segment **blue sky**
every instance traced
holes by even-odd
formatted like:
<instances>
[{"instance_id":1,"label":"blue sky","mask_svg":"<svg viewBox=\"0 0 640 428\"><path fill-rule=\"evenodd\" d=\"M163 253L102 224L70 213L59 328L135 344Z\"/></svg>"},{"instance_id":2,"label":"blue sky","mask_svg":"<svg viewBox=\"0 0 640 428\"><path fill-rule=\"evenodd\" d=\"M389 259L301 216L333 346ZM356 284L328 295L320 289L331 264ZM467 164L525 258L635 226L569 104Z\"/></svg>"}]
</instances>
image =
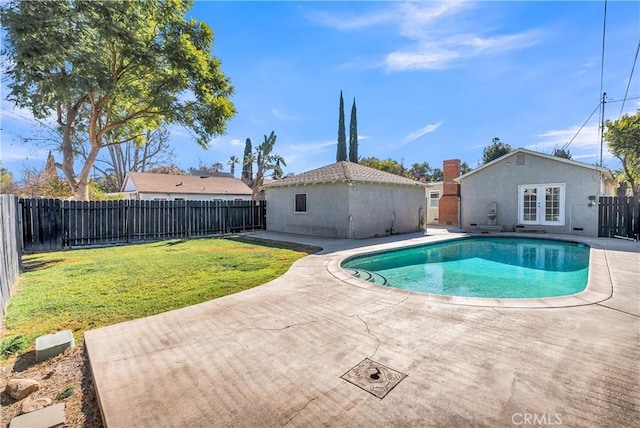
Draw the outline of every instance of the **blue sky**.
<instances>
[{"instance_id":1,"label":"blue sky","mask_svg":"<svg viewBox=\"0 0 640 428\"><path fill-rule=\"evenodd\" d=\"M278 138L274 150L288 161L284 172L298 173L335 162L339 92L344 92L347 130L352 99L358 104L359 156L402 160L406 166L425 161L440 168L444 159L458 158L476 167L484 149L495 136L514 148L523 147L547 153L568 142L599 103L603 15L604 2L380 2L201 2L196 3L190 15L209 24L215 34L214 54L221 60L224 73L231 78L235 91L233 101L239 113L228 123L228 134L215 139L208 152L201 149L184 129L171 128L177 165L183 168L216 162L226 163L232 154L241 158L247 136L256 146L273 130ZM617 120L628 83L640 36L640 2L609 1L608 6L603 88L611 102L606 104L605 117ZM44 165L47 149L24 146L17 136L28 134L33 127L25 111L15 111L5 99L3 85L1 154L3 166L17 172L26 160ZM568 148L576 160L594 164L599 158L598 112ZM629 89L628 98L640 98L640 67L638 63ZM634 113L639 106L638 99L626 101L623 112ZM605 151L604 164L616 169L620 164Z\"/></svg>"}]
</instances>

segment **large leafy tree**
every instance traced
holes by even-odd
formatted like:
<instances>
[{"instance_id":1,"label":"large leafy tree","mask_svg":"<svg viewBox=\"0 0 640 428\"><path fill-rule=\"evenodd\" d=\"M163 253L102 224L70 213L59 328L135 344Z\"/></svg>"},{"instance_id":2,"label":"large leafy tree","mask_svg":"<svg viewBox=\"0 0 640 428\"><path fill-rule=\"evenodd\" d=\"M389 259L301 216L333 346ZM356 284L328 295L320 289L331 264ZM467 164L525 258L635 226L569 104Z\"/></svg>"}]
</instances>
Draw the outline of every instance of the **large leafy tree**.
<instances>
[{"instance_id":1,"label":"large leafy tree","mask_svg":"<svg viewBox=\"0 0 640 428\"><path fill-rule=\"evenodd\" d=\"M354 99L351 111L350 123L349 140L349 161L354 163L358 163L358 143L357 120L357 115L355 97Z\"/></svg>"},{"instance_id":2,"label":"large leafy tree","mask_svg":"<svg viewBox=\"0 0 640 428\"><path fill-rule=\"evenodd\" d=\"M359 163L365 166L376 169L394 174L405 177L413 177L407 170L404 166L402 161L399 162L390 158L382 160L375 157L368 157L360 159Z\"/></svg>"},{"instance_id":3,"label":"large leafy tree","mask_svg":"<svg viewBox=\"0 0 640 428\"><path fill-rule=\"evenodd\" d=\"M19 187L15 184L13 175L10 171L5 168L1 166L1 161L0 164L0 194L15 194L19 192Z\"/></svg>"},{"instance_id":4,"label":"large leafy tree","mask_svg":"<svg viewBox=\"0 0 640 428\"><path fill-rule=\"evenodd\" d=\"M483 153L482 160L482 164L486 164L512 151L511 145L502 142L497 137L492 139L492 144L484 148Z\"/></svg>"},{"instance_id":5,"label":"large leafy tree","mask_svg":"<svg viewBox=\"0 0 640 428\"><path fill-rule=\"evenodd\" d=\"M339 111L338 136L337 146L336 161L338 162L347 160L347 151L346 136L345 125L344 104L342 91L340 92Z\"/></svg>"},{"instance_id":6,"label":"large leafy tree","mask_svg":"<svg viewBox=\"0 0 640 428\"><path fill-rule=\"evenodd\" d=\"M147 172L155 168L171 164L175 158L175 153L169 141L170 133L166 128L157 128L153 129L145 129L142 134L130 134L126 132L113 132L106 135L105 140L105 148L94 161L92 179L99 188L106 192L120 192L126 176L129 172ZM90 156L91 146L87 140L77 142L74 148L79 158L84 161Z\"/></svg>"},{"instance_id":7,"label":"large leafy tree","mask_svg":"<svg viewBox=\"0 0 640 428\"><path fill-rule=\"evenodd\" d=\"M624 175L630 186L634 196L640 195L640 110L638 110L635 115L630 115L626 114L616 121L606 121L607 130L605 134L605 138L608 143L611 153L621 161Z\"/></svg>"},{"instance_id":8,"label":"large leafy tree","mask_svg":"<svg viewBox=\"0 0 640 428\"><path fill-rule=\"evenodd\" d=\"M442 180L442 170L439 168L432 168L427 161L420 163L415 163L411 165L407 172L409 178L419 181L427 182L440 181Z\"/></svg>"},{"instance_id":9,"label":"large leafy tree","mask_svg":"<svg viewBox=\"0 0 640 428\"><path fill-rule=\"evenodd\" d=\"M191 130L203 148L207 148L210 138L225 132L227 120L233 116L235 109L229 98L233 92L229 79L221 72L219 60L211 54L214 39L212 31L206 24L185 17L193 2L186 0L83 1L79 0L25 1L14 0L2 7L1 14L5 34L4 59L9 90L8 99L20 108L28 108L38 120L54 116L60 129L62 161L59 165L77 200L87 200L90 171L101 149L108 144L110 133L126 131L139 135L146 129L155 129L162 123L183 125ZM77 132L85 132L91 148L79 172L75 169L74 137Z\"/></svg>"}]
</instances>

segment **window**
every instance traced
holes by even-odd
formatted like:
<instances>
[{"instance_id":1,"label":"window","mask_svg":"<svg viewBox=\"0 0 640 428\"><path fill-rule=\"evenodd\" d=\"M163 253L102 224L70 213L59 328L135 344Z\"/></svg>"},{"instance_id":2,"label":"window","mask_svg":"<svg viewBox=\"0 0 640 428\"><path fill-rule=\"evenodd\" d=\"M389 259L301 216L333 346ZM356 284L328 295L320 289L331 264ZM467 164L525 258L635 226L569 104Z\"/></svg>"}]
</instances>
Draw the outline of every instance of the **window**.
<instances>
[{"instance_id":1,"label":"window","mask_svg":"<svg viewBox=\"0 0 640 428\"><path fill-rule=\"evenodd\" d=\"M430 191L429 196L429 207L432 208L436 208L439 206L439 202L440 192L438 191Z\"/></svg>"},{"instance_id":2,"label":"window","mask_svg":"<svg viewBox=\"0 0 640 428\"><path fill-rule=\"evenodd\" d=\"M294 208L294 212L297 213L306 213L307 211L307 194L295 194Z\"/></svg>"},{"instance_id":3,"label":"window","mask_svg":"<svg viewBox=\"0 0 640 428\"><path fill-rule=\"evenodd\" d=\"M519 185L518 212L518 220L520 224L531 225L549 225L564 226L564 201L565 183L557 184Z\"/></svg>"}]
</instances>

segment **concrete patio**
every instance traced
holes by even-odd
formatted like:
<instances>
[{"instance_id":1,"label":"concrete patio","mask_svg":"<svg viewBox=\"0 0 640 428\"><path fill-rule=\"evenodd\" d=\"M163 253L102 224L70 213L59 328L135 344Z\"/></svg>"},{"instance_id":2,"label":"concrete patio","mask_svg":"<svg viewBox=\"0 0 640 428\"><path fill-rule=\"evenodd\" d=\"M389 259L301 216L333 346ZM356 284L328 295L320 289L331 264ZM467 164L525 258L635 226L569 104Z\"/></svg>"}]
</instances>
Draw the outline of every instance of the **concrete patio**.
<instances>
[{"instance_id":1,"label":"concrete patio","mask_svg":"<svg viewBox=\"0 0 640 428\"><path fill-rule=\"evenodd\" d=\"M620 240L580 238L603 248L603 263L596 274L608 276L614 293L599 303L565 307L523 308L451 304L423 295L378 286L368 287L342 281L331 266L352 252L433 241L457 235L431 229L428 236L414 234L362 241L318 239L312 237L259 232L256 237L318 245L325 250L297 261L285 275L263 286L198 305L87 332L85 338L104 421L109 428L152 427L291 427L324 426L336 427L429 426L443 427L555 425L586 427L640 427L640 243ZM383 399L379 398L341 377L365 359L407 375Z\"/></svg>"}]
</instances>

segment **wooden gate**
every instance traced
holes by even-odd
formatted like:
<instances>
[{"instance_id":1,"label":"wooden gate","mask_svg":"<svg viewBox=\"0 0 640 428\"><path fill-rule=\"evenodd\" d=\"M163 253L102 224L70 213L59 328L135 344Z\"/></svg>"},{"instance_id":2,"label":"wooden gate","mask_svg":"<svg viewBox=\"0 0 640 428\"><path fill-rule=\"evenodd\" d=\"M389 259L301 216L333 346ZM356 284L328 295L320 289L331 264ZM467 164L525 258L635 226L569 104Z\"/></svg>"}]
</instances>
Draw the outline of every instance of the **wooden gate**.
<instances>
[{"instance_id":1,"label":"wooden gate","mask_svg":"<svg viewBox=\"0 0 640 428\"><path fill-rule=\"evenodd\" d=\"M599 197L598 237L622 237L636 239L640 238L640 197Z\"/></svg>"}]
</instances>

